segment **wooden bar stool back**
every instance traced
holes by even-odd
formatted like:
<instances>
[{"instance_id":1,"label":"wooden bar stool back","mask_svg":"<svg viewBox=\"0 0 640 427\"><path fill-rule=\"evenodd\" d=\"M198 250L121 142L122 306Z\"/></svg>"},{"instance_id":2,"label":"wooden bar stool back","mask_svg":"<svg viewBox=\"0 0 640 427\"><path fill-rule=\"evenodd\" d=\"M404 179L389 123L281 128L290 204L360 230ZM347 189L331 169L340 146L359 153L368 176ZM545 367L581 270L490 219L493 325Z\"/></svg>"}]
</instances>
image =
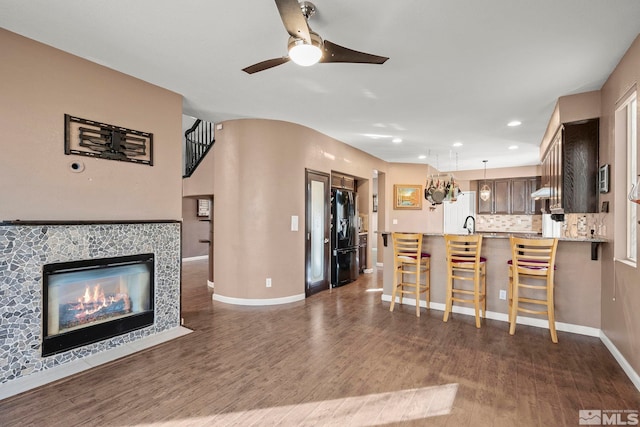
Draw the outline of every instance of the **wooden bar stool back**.
<instances>
[{"instance_id":1,"label":"wooden bar stool back","mask_svg":"<svg viewBox=\"0 0 640 427\"><path fill-rule=\"evenodd\" d=\"M420 294L425 293L426 305L429 309L430 301L430 254L426 253L422 251L422 239L423 235L418 233L392 233L393 246L394 250L394 270L393 287L390 311L393 311L398 293L400 305L405 294L410 294L415 298L416 306L416 316L420 317ZM424 281L420 281L423 273L425 277Z\"/></svg>"},{"instance_id":2,"label":"wooden bar stool back","mask_svg":"<svg viewBox=\"0 0 640 427\"><path fill-rule=\"evenodd\" d=\"M475 309L476 328L480 328L480 318L486 316L486 259L481 257L482 235L478 234L466 235L454 235L448 234L444 236L445 240L447 265L447 283L446 306L443 321L447 322L454 302L460 303L473 304ZM472 287L461 285L465 282L472 282Z\"/></svg>"},{"instance_id":3,"label":"wooden bar stool back","mask_svg":"<svg viewBox=\"0 0 640 427\"><path fill-rule=\"evenodd\" d=\"M518 312L542 315L547 315L552 342L558 343L555 325L554 304L554 282L555 260L558 238L540 239L534 239L518 238L511 236L510 240L512 255L509 288L509 304L510 308L509 319L511 336L515 333L516 322ZM541 304L545 309L537 309Z\"/></svg>"}]
</instances>

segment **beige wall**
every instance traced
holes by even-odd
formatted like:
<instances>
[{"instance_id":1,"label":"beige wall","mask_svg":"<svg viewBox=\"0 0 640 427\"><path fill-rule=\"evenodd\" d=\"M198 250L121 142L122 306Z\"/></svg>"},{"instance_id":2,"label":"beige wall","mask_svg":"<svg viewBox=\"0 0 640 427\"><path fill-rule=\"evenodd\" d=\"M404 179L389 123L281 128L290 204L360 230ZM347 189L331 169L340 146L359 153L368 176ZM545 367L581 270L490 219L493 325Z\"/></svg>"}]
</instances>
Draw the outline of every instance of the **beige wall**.
<instances>
[{"instance_id":1,"label":"beige wall","mask_svg":"<svg viewBox=\"0 0 640 427\"><path fill-rule=\"evenodd\" d=\"M383 231L400 232L431 232L438 233L443 231L443 204L433 206L421 195L422 206L420 210L414 210L394 209L394 185L399 184L420 185L423 191L427 181L427 177L432 174L438 174L437 170L428 165L396 163L390 163L388 169L385 192L388 196L386 222ZM395 219L398 224L393 224Z\"/></svg>"},{"instance_id":2,"label":"beige wall","mask_svg":"<svg viewBox=\"0 0 640 427\"><path fill-rule=\"evenodd\" d=\"M534 165L532 166L498 168L487 168L486 173L486 179L497 179L523 177L537 176L541 176L541 165ZM453 173L457 180L462 183L471 188L465 188L463 189L476 190L474 181L480 180L484 179L485 175L484 169L478 169L474 170L458 171Z\"/></svg>"},{"instance_id":3,"label":"beige wall","mask_svg":"<svg viewBox=\"0 0 640 427\"><path fill-rule=\"evenodd\" d=\"M181 129L182 97L177 94L4 30L0 28L0 49L1 55L0 78L0 220L116 220L181 219ZM154 134L154 167L144 165L64 154L64 113ZM71 173L69 163L83 161L86 169L81 173Z\"/></svg>"},{"instance_id":4,"label":"beige wall","mask_svg":"<svg viewBox=\"0 0 640 427\"><path fill-rule=\"evenodd\" d=\"M636 371L640 373L640 300L640 270L614 260L614 244L604 244L602 253L602 329ZM600 164L609 163L613 167L610 176L616 177L616 168L624 165L617 166L614 162L615 155L614 140L614 117L617 101L626 94L629 89L640 80L640 35L628 50L601 90L602 112L600 123ZM610 204L610 213L606 215L605 222L609 236L619 235L618 227L624 227L623 223L613 221L616 211L625 209L628 202L622 193L620 198L613 198L618 185L626 185L626 182L618 182L613 178L610 192L599 196L601 201L607 200Z\"/></svg>"},{"instance_id":5,"label":"beige wall","mask_svg":"<svg viewBox=\"0 0 640 427\"><path fill-rule=\"evenodd\" d=\"M304 293L305 273L305 168L327 173L335 171L370 179L367 183L369 195L374 169L384 170L386 163L363 152L303 126L285 122L247 119L223 122L223 129L216 132L216 143L193 177L184 180L184 195L191 195L193 191L202 194L214 194L214 233L216 237L214 252L216 294L226 297L249 299L267 299L288 297ZM299 216L299 232L289 230L292 215ZM264 282L267 277L272 278L272 287L267 289Z\"/></svg>"}]
</instances>

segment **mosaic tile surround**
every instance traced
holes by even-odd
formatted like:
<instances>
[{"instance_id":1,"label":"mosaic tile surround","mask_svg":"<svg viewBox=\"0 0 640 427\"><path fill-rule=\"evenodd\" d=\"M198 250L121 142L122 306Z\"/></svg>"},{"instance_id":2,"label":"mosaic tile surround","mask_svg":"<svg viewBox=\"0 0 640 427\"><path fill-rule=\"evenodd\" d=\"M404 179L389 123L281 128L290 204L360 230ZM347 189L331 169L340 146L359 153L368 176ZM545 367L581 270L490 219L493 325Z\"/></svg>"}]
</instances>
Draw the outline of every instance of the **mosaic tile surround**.
<instances>
[{"instance_id":1,"label":"mosaic tile surround","mask_svg":"<svg viewBox=\"0 0 640 427\"><path fill-rule=\"evenodd\" d=\"M55 225L28 225L0 224L0 384L117 347L180 326L180 224L176 222L159 223ZM93 344L46 357L41 357L42 321L42 266L49 263L138 254L151 252L155 253L155 323L151 326Z\"/></svg>"}]
</instances>

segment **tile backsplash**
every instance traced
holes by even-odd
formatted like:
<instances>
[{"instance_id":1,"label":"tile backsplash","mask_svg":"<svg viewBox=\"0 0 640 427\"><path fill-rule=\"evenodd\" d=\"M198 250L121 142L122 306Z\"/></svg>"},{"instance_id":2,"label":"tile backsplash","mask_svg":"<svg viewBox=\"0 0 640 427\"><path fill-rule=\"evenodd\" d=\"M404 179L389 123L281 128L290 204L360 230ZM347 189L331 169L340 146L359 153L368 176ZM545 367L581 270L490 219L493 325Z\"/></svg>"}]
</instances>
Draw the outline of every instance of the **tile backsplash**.
<instances>
[{"instance_id":1,"label":"tile backsplash","mask_svg":"<svg viewBox=\"0 0 640 427\"><path fill-rule=\"evenodd\" d=\"M573 238L580 237L591 237L593 231L594 236L602 237L606 236L606 226L604 223L604 213L573 213L571 214L565 214L565 219L562 225L562 237L569 237Z\"/></svg>"},{"instance_id":2,"label":"tile backsplash","mask_svg":"<svg viewBox=\"0 0 640 427\"><path fill-rule=\"evenodd\" d=\"M542 215L478 215L477 220L476 230L484 232L519 232L542 233ZM565 220L561 224L561 237L574 238L587 237L591 237L593 229L593 235L599 237L606 237L606 226L604 223L604 214L600 213L571 213L564 216Z\"/></svg>"},{"instance_id":3,"label":"tile backsplash","mask_svg":"<svg viewBox=\"0 0 640 427\"><path fill-rule=\"evenodd\" d=\"M541 215L478 215L476 229L477 231L492 232L523 232L542 233L542 219Z\"/></svg>"}]
</instances>

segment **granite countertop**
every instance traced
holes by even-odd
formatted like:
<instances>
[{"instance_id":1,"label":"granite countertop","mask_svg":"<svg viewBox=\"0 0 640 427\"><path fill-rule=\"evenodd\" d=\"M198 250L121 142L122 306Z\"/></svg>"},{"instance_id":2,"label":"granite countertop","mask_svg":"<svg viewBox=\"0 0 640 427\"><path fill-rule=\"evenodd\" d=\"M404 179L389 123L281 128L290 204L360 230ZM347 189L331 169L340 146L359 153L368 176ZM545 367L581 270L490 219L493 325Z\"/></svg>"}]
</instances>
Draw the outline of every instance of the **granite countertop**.
<instances>
[{"instance_id":1,"label":"granite countertop","mask_svg":"<svg viewBox=\"0 0 640 427\"><path fill-rule=\"evenodd\" d=\"M483 238L496 239L507 239L511 236L526 238L543 238L541 233L513 232L478 232L478 234L482 234ZM607 243L609 240L605 238L599 237L592 238L588 237L558 237L558 241L597 243ZM434 233L424 232L422 236L438 236L442 237L445 233ZM380 234L390 234L393 232L385 231L381 231Z\"/></svg>"},{"instance_id":2,"label":"granite countertop","mask_svg":"<svg viewBox=\"0 0 640 427\"><path fill-rule=\"evenodd\" d=\"M523 238L543 238L542 233L512 232L478 232L478 234L482 234L485 238L502 238L507 239L511 236ZM604 238L600 237L558 237L559 242L560 241L587 242L604 243L608 242L608 240Z\"/></svg>"}]
</instances>

